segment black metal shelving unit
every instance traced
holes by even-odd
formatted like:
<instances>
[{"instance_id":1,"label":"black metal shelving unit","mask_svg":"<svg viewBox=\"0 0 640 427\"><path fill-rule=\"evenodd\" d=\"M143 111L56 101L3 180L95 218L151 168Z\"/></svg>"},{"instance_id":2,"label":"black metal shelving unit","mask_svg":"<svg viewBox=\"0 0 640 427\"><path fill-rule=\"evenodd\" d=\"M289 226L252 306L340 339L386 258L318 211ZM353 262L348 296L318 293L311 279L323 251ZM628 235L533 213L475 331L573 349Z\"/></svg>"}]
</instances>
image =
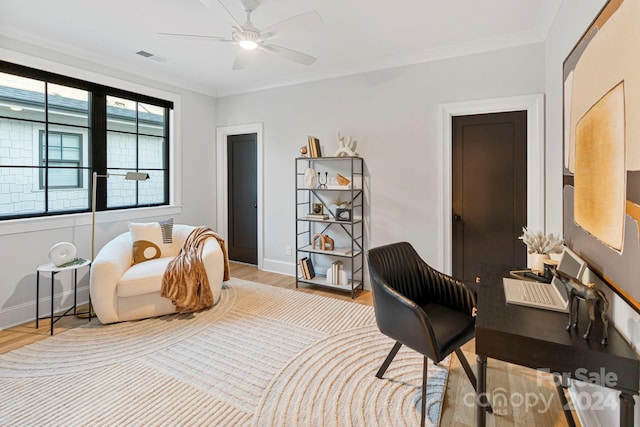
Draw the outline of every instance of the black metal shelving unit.
<instances>
[{"instance_id":1,"label":"black metal shelving unit","mask_svg":"<svg viewBox=\"0 0 640 427\"><path fill-rule=\"evenodd\" d=\"M295 159L296 211L296 261L297 266L296 287L303 284L325 287L350 292L353 299L358 289L363 290L364 258L364 166L362 157L299 157ZM341 260L348 276L348 283L342 284L331 283L325 272L335 260ZM335 250L324 250L312 247L313 238L315 234L328 235L335 241ZM316 275L312 280L304 278L298 261L305 256L311 259ZM349 220L337 220L336 201L348 202L351 213ZM304 177L308 167L319 173L318 184L310 188L305 186ZM323 213L329 215L328 219L307 218L307 214L312 213L312 205L320 203L323 207ZM332 181L337 173L350 180L348 188L336 184Z\"/></svg>"}]
</instances>

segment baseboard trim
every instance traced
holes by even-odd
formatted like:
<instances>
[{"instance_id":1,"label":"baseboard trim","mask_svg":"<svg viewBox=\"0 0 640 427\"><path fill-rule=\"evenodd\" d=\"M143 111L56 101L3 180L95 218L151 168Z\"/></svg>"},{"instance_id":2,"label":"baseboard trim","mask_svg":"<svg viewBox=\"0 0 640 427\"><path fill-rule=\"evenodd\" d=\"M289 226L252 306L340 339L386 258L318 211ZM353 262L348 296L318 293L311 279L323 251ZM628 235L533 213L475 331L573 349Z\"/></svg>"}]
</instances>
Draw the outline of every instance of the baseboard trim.
<instances>
[{"instance_id":1,"label":"baseboard trim","mask_svg":"<svg viewBox=\"0 0 640 427\"><path fill-rule=\"evenodd\" d=\"M290 262L282 261L271 259L263 259L263 270L269 272L277 273L289 276L296 276L296 264Z\"/></svg>"},{"instance_id":2,"label":"baseboard trim","mask_svg":"<svg viewBox=\"0 0 640 427\"><path fill-rule=\"evenodd\" d=\"M4 330L30 322L35 320L36 304L36 300L6 308L0 309L0 330ZM73 303L73 289L54 295L54 311L60 311L64 307L70 307ZM50 314L51 296L46 297L41 297L39 303L39 314L41 318ZM77 305L79 306L88 303L89 295L89 286L79 287L77 289Z\"/></svg>"}]
</instances>

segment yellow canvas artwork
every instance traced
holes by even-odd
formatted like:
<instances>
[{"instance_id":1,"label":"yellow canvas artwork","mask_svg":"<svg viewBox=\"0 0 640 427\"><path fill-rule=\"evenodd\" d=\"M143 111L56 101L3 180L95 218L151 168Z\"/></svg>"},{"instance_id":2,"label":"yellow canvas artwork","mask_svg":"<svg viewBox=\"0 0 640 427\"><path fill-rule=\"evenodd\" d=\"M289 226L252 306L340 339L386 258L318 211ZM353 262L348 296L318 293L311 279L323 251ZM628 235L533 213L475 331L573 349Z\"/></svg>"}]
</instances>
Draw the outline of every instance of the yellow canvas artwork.
<instances>
[{"instance_id":1,"label":"yellow canvas artwork","mask_svg":"<svg viewBox=\"0 0 640 427\"><path fill-rule=\"evenodd\" d=\"M626 199L625 182L626 177L625 156L624 95L624 84L620 83L599 100L584 116L578 123L576 130L575 147L575 195L574 199L575 219L579 225L603 242L615 249L622 250Z\"/></svg>"}]
</instances>

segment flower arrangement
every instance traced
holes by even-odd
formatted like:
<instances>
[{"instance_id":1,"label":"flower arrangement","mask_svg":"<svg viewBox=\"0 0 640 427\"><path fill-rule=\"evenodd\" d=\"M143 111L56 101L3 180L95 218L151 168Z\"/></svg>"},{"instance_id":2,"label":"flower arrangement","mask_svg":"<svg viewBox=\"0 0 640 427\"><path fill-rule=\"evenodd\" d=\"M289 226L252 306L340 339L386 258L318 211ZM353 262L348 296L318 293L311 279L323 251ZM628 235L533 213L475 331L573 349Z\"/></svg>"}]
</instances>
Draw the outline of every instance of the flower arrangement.
<instances>
[{"instance_id":1,"label":"flower arrangement","mask_svg":"<svg viewBox=\"0 0 640 427\"><path fill-rule=\"evenodd\" d=\"M529 231L526 227L523 227L523 235L519 237L527 246L529 254L541 254L562 253L564 242L560 235L555 235L552 233L545 236L540 230L537 233Z\"/></svg>"}]
</instances>

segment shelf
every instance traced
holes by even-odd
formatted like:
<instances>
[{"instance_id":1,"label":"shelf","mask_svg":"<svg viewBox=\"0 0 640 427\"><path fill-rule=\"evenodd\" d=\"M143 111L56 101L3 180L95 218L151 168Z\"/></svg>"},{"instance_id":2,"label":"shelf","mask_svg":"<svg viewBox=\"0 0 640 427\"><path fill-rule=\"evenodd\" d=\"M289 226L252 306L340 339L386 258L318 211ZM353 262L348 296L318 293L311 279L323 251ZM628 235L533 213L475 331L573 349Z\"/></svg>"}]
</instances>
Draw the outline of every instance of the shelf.
<instances>
[{"instance_id":1,"label":"shelf","mask_svg":"<svg viewBox=\"0 0 640 427\"><path fill-rule=\"evenodd\" d=\"M336 251L330 251L318 249L313 249L311 245L309 245L298 248L297 251L311 253L326 255L330 255L344 257L350 257L348 258L359 256L362 252L359 250L355 250L351 252L347 253ZM345 249L351 251L351 248L337 248L340 249Z\"/></svg>"},{"instance_id":2,"label":"shelf","mask_svg":"<svg viewBox=\"0 0 640 427\"><path fill-rule=\"evenodd\" d=\"M299 187L295 190L302 191L306 190L309 191L328 191L349 192L362 192L362 189L358 188L348 189L339 188L341 189L335 188L313 188Z\"/></svg>"},{"instance_id":3,"label":"shelf","mask_svg":"<svg viewBox=\"0 0 640 427\"><path fill-rule=\"evenodd\" d=\"M306 221L323 223L340 224L350 225L355 224L362 222L362 218L356 218L352 221L343 221L332 219L326 219L326 220L310 218L302 217L300 217L295 220L300 221Z\"/></svg>"},{"instance_id":4,"label":"shelf","mask_svg":"<svg viewBox=\"0 0 640 427\"><path fill-rule=\"evenodd\" d=\"M341 157L329 156L324 156L322 157L297 157L296 160L303 161L325 161L346 160L352 159L357 160L361 160L362 158L363 157L355 156L345 156Z\"/></svg>"},{"instance_id":5,"label":"shelf","mask_svg":"<svg viewBox=\"0 0 640 427\"><path fill-rule=\"evenodd\" d=\"M349 283L344 285L339 285L328 283L326 281L326 276L317 275L312 279L304 279L301 277L297 278L298 282L302 283L306 283L319 286L346 291L351 291L362 287L362 281L357 281L349 280Z\"/></svg>"}]
</instances>

